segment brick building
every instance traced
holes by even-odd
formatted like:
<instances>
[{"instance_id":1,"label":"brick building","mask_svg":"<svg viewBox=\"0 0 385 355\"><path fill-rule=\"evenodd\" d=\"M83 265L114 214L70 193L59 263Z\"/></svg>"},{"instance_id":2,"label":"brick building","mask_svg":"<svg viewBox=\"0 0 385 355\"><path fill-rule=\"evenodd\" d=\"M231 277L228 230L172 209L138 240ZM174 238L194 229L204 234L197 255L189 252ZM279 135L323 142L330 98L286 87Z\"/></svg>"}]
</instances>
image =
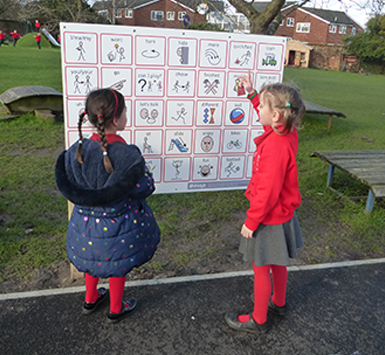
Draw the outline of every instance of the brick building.
<instances>
[{"instance_id":1,"label":"brick building","mask_svg":"<svg viewBox=\"0 0 385 355\"><path fill-rule=\"evenodd\" d=\"M200 2L193 0L181 0L183 1L169 0L115 0L115 2L111 1L96 1L93 8L97 13L107 18L112 23L118 23L123 25L134 26L160 27L165 28L184 28L185 24L184 20L186 14L190 23L197 23L206 22L206 15L197 13L197 8ZM223 2L219 1L215 1L208 6L213 6L214 2L216 8L221 7L223 10Z\"/></svg>"}]
</instances>

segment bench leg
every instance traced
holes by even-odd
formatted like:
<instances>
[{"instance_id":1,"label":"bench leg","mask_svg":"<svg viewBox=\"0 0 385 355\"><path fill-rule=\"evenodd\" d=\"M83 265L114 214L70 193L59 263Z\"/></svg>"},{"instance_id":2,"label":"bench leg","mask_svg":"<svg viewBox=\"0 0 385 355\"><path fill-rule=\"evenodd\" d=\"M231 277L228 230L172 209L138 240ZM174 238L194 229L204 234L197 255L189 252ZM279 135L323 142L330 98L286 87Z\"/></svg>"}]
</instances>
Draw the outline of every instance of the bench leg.
<instances>
[{"instance_id":1,"label":"bench leg","mask_svg":"<svg viewBox=\"0 0 385 355\"><path fill-rule=\"evenodd\" d=\"M328 128L329 130L331 128L332 124L332 115L329 115Z\"/></svg>"},{"instance_id":2,"label":"bench leg","mask_svg":"<svg viewBox=\"0 0 385 355\"><path fill-rule=\"evenodd\" d=\"M326 186L329 187L331 186L333 181L334 175L334 168L336 168L332 165L329 165L329 169L328 173L327 182Z\"/></svg>"},{"instance_id":3,"label":"bench leg","mask_svg":"<svg viewBox=\"0 0 385 355\"><path fill-rule=\"evenodd\" d=\"M367 201L366 208L364 212L367 214L370 214L372 211L374 204L374 199L375 201L373 194L371 190L369 190L368 198Z\"/></svg>"}]
</instances>

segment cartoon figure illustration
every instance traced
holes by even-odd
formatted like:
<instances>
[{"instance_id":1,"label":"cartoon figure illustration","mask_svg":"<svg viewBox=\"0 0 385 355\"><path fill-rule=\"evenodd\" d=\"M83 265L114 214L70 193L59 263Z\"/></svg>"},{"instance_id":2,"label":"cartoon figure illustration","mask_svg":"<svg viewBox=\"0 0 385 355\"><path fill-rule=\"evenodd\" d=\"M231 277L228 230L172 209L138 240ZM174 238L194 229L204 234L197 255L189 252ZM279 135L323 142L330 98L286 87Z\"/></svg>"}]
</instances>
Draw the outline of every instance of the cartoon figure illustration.
<instances>
[{"instance_id":1,"label":"cartoon figure illustration","mask_svg":"<svg viewBox=\"0 0 385 355\"><path fill-rule=\"evenodd\" d=\"M125 51L126 50L122 47L120 47L118 51L119 57L119 62L120 62L125 59L124 53Z\"/></svg>"},{"instance_id":2,"label":"cartoon figure illustration","mask_svg":"<svg viewBox=\"0 0 385 355\"><path fill-rule=\"evenodd\" d=\"M148 144L148 137L144 137L143 148L143 154L147 151L149 153L153 153L152 148L151 150L151 146L152 145Z\"/></svg>"},{"instance_id":3,"label":"cartoon figure illustration","mask_svg":"<svg viewBox=\"0 0 385 355\"><path fill-rule=\"evenodd\" d=\"M242 144L240 140L238 139L234 141L232 140L229 141L226 146L227 146L228 149L232 149L234 146L236 149L240 149L242 148Z\"/></svg>"},{"instance_id":4,"label":"cartoon figure illustration","mask_svg":"<svg viewBox=\"0 0 385 355\"><path fill-rule=\"evenodd\" d=\"M242 79L238 78L235 81L235 85L233 91L234 89L235 93L236 91L238 96L245 95L246 92L244 87L242 83L241 84L241 80Z\"/></svg>"},{"instance_id":5,"label":"cartoon figure illustration","mask_svg":"<svg viewBox=\"0 0 385 355\"><path fill-rule=\"evenodd\" d=\"M227 172L227 177L228 177L232 176L230 175L237 172L241 169L240 168L239 166L235 166L233 162L229 162L228 166L225 169L226 174Z\"/></svg>"},{"instance_id":6,"label":"cartoon figure illustration","mask_svg":"<svg viewBox=\"0 0 385 355\"><path fill-rule=\"evenodd\" d=\"M111 50L113 51L111 51L108 53L107 54L107 59L111 62L115 61L116 57L116 55L115 51Z\"/></svg>"},{"instance_id":7,"label":"cartoon figure illustration","mask_svg":"<svg viewBox=\"0 0 385 355\"><path fill-rule=\"evenodd\" d=\"M242 66L248 63L251 57L251 53L249 50L239 58L236 59L234 63L238 65Z\"/></svg>"},{"instance_id":8,"label":"cartoon figure illustration","mask_svg":"<svg viewBox=\"0 0 385 355\"><path fill-rule=\"evenodd\" d=\"M184 125L185 123L186 125L185 121L185 117L183 117L187 115L187 113L185 107L183 107L179 110L181 111L177 111L177 115L176 119L175 117L170 117L174 120L177 121L182 120Z\"/></svg>"},{"instance_id":9,"label":"cartoon figure illustration","mask_svg":"<svg viewBox=\"0 0 385 355\"><path fill-rule=\"evenodd\" d=\"M213 149L214 145L214 141L212 137L210 136L205 136L201 141L201 149L205 152L209 152Z\"/></svg>"},{"instance_id":10,"label":"cartoon figure illustration","mask_svg":"<svg viewBox=\"0 0 385 355\"><path fill-rule=\"evenodd\" d=\"M199 173L202 177L206 177L210 175L211 173L212 168L213 170L213 166L205 165L199 167L200 169L200 171L198 171L198 175Z\"/></svg>"},{"instance_id":11,"label":"cartoon figure illustration","mask_svg":"<svg viewBox=\"0 0 385 355\"><path fill-rule=\"evenodd\" d=\"M179 169L183 164L183 161L181 160L173 160L172 165L175 169L175 178L179 178L180 173L181 173Z\"/></svg>"},{"instance_id":12,"label":"cartoon figure illustration","mask_svg":"<svg viewBox=\"0 0 385 355\"><path fill-rule=\"evenodd\" d=\"M85 88L85 93L87 94L91 91L92 83L90 81L90 77L88 74L86 77L86 80L84 84Z\"/></svg>"},{"instance_id":13,"label":"cartoon figure illustration","mask_svg":"<svg viewBox=\"0 0 385 355\"><path fill-rule=\"evenodd\" d=\"M84 82L83 81L79 81L79 76L77 75L75 75L74 88L74 93L78 93L77 92L80 94L81 92L79 86L80 84L84 84Z\"/></svg>"},{"instance_id":14,"label":"cartoon figure illustration","mask_svg":"<svg viewBox=\"0 0 385 355\"><path fill-rule=\"evenodd\" d=\"M156 122L156 118L157 118L159 114L157 110L155 109L152 110L150 114L147 108L143 108L140 112L140 114L139 114L142 119L147 120L145 121L149 124L153 124Z\"/></svg>"},{"instance_id":15,"label":"cartoon figure illustration","mask_svg":"<svg viewBox=\"0 0 385 355\"><path fill-rule=\"evenodd\" d=\"M221 60L221 59L219 55L214 49L210 48L209 48L205 50L205 56L210 64L215 66L219 64Z\"/></svg>"},{"instance_id":16,"label":"cartoon figure illustration","mask_svg":"<svg viewBox=\"0 0 385 355\"><path fill-rule=\"evenodd\" d=\"M177 93L178 93L180 86L179 85L179 81L177 80L174 84L173 88L171 89L173 90Z\"/></svg>"},{"instance_id":17,"label":"cartoon figure illustration","mask_svg":"<svg viewBox=\"0 0 385 355\"><path fill-rule=\"evenodd\" d=\"M152 92L152 83L153 82L149 81L147 86L147 90L148 92Z\"/></svg>"},{"instance_id":18,"label":"cartoon figure illustration","mask_svg":"<svg viewBox=\"0 0 385 355\"><path fill-rule=\"evenodd\" d=\"M188 148L186 143L185 143L181 137L175 139L171 139L171 141L168 150L169 151L173 150L174 146L175 147L182 153L188 152L189 148Z\"/></svg>"},{"instance_id":19,"label":"cartoon figure illustration","mask_svg":"<svg viewBox=\"0 0 385 355\"><path fill-rule=\"evenodd\" d=\"M141 53L142 56L149 59L154 59L159 57L160 56L160 52L155 49L150 50L146 49L147 50L143 50Z\"/></svg>"},{"instance_id":20,"label":"cartoon figure illustration","mask_svg":"<svg viewBox=\"0 0 385 355\"><path fill-rule=\"evenodd\" d=\"M206 95L207 94L211 93L215 95L217 92L218 87L219 83L220 83L218 79L215 79L212 83L207 79L206 78L203 82Z\"/></svg>"},{"instance_id":21,"label":"cartoon figure illustration","mask_svg":"<svg viewBox=\"0 0 385 355\"><path fill-rule=\"evenodd\" d=\"M182 86L182 87L185 92L189 93L190 87L190 83L188 80L184 86Z\"/></svg>"},{"instance_id":22,"label":"cartoon figure illustration","mask_svg":"<svg viewBox=\"0 0 385 355\"><path fill-rule=\"evenodd\" d=\"M83 47L83 43L81 40L78 44L78 47L75 49L79 52L79 56L77 60L78 61L80 61L81 58L84 62L86 60L85 58L85 54L86 52L84 48Z\"/></svg>"},{"instance_id":23,"label":"cartoon figure illustration","mask_svg":"<svg viewBox=\"0 0 385 355\"><path fill-rule=\"evenodd\" d=\"M163 81L159 81L158 84L158 91L161 92L162 92L163 87L162 82Z\"/></svg>"},{"instance_id":24,"label":"cartoon figure illustration","mask_svg":"<svg viewBox=\"0 0 385 355\"><path fill-rule=\"evenodd\" d=\"M182 64L188 64L189 47L179 47L176 51L177 55L180 57L179 62Z\"/></svg>"}]
</instances>

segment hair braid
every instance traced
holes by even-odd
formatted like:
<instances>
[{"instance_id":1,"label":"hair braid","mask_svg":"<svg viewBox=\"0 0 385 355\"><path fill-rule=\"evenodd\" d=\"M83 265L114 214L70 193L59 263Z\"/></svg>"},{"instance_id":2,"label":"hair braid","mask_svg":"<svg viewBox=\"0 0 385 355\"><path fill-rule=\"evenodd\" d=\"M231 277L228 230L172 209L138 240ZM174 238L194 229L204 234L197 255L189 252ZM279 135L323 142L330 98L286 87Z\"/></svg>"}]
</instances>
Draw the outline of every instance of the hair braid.
<instances>
[{"instance_id":1,"label":"hair braid","mask_svg":"<svg viewBox=\"0 0 385 355\"><path fill-rule=\"evenodd\" d=\"M99 135L101 144L101 148L103 152L103 156L104 166L107 172L109 173L113 173L114 171L110 160L107 153L108 143L107 138L105 132L103 115L100 114L97 116L98 120L96 127Z\"/></svg>"},{"instance_id":2,"label":"hair braid","mask_svg":"<svg viewBox=\"0 0 385 355\"><path fill-rule=\"evenodd\" d=\"M83 164L82 155L82 141L83 139L82 130L81 128L84 121L84 116L85 118L86 113L84 110L79 116L78 124L78 128L79 138L78 145L76 153L76 157L78 162L82 164Z\"/></svg>"}]
</instances>

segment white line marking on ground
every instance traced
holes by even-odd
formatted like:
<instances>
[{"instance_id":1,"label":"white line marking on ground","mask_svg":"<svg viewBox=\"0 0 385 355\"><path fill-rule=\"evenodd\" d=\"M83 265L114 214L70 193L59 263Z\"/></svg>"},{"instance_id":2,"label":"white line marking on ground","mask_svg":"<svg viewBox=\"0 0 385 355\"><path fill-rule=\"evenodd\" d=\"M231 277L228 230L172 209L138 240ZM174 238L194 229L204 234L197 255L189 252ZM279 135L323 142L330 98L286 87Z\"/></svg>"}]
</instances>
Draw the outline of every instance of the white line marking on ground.
<instances>
[{"instance_id":1,"label":"white line marking on ground","mask_svg":"<svg viewBox=\"0 0 385 355\"><path fill-rule=\"evenodd\" d=\"M132 287L147 286L176 283L211 280L235 277L252 276L254 272L251 270L241 271L227 272L212 274L199 275L176 277L145 280L130 281L126 282L125 287ZM35 291L12 293L4 294L0 294L0 301L15 299L38 297L76 293L85 292L85 286L80 286L76 287L62 288ZM356 266L385 263L385 258L374 259L342 262L308 265L288 266L288 272L300 271L316 270ZM101 284L98 286L108 288L109 284Z\"/></svg>"}]
</instances>

